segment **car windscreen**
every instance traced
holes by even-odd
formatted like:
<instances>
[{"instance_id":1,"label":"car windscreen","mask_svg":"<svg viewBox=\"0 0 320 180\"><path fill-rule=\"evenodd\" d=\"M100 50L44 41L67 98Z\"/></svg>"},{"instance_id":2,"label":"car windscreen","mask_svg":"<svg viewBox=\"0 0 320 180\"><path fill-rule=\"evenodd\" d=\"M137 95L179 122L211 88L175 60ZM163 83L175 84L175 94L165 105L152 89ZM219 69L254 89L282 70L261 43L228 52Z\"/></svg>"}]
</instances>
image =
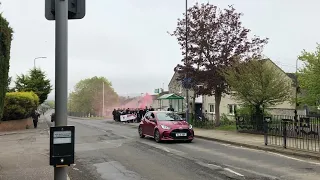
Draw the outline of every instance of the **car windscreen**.
<instances>
[{"instance_id":1,"label":"car windscreen","mask_svg":"<svg viewBox=\"0 0 320 180\"><path fill-rule=\"evenodd\" d=\"M157 119L160 121L179 121L183 120L178 114L170 112L158 112L157 114L156 112Z\"/></svg>"}]
</instances>

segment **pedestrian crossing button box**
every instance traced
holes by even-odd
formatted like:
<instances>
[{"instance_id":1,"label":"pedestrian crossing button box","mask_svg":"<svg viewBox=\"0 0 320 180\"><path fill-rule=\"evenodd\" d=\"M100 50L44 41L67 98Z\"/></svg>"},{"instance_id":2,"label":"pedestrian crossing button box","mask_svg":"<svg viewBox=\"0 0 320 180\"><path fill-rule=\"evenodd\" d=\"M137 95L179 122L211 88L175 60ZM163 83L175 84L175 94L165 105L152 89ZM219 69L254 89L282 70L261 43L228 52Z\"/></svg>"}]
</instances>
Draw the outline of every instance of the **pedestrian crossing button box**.
<instances>
[{"instance_id":1,"label":"pedestrian crossing button box","mask_svg":"<svg viewBox=\"0 0 320 180\"><path fill-rule=\"evenodd\" d=\"M58 127L50 127L50 165L56 167L71 166L69 165L74 164L74 142L75 135L74 137L75 131L75 127L73 126L60 126Z\"/></svg>"}]
</instances>

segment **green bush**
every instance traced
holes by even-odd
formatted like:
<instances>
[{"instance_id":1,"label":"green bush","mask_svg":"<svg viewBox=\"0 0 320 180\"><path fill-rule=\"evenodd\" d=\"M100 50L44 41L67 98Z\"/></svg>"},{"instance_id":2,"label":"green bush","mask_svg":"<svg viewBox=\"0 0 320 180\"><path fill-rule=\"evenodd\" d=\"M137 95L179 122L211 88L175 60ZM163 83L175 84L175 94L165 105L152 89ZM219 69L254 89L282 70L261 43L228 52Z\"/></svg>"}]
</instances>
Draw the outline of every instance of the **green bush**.
<instances>
[{"instance_id":1,"label":"green bush","mask_svg":"<svg viewBox=\"0 0 320 180\"><path fill-rule=\"evenodd\" d=\"M13 120L24 119L30 117L33 110L34 110L38 107L39 103L39 99L37 95L35 93L31 92L9 92L11 93L6 93L4 108L3 120Z\"/></svg>"},{"instance_id":2,"label":"green bush","mask_svg":"<svg viewBox=\"0 0 320 180\"><path fill-rule=\"evenodd\" d=\"M254 115L255 114L254 107L253 107L249 105L246 105L242 106L243 107L237 109L236 111L236 115L238 116L242 116L249 117ZM266 111L264 111L263 115L266 116L270 116L270 114Z\"/></svg>"},{"instance_id":3,"label":"green bush","mask_svg":"<svg viewBox=\"0 0 320 180\"><path fill-rule=\"evenodd\" d=\"M233 117L234 120L230 120L228 116L227 115L223 113L220 119L220 126L222 126L235 125L235 120Z\"/></svg>"}]
</instances>

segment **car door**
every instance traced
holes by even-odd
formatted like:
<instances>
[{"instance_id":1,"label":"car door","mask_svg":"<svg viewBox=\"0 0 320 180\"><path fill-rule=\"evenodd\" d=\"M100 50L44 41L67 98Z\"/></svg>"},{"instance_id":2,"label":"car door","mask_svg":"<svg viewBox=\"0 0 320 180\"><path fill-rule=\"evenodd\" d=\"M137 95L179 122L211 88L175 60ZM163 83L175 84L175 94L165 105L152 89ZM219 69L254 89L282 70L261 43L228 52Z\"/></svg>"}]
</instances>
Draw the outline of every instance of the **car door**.
<instances>
[{"instance_id":1,"label":"car door","mask_svg":"<svg viewBox=\"0 0 320 180\"><path fill-rule=\"evenodd\" d=\"M148 112L147 112L144 117L143 119L143 123L144 125L143 130L144 134L149 135L150 135L150 119L149 121L150 117L150 113Z\"/></svg>"},{"instance_id":2,"label":"car door","mask_svg":"<svg viewBox=\"0 0 320 180\"><path fill-rule=\"evenodd\" d=\"M154 135L154 131L155 127L157 124L156 123L156 119L154 113L150 113L149 118L149 123L150 135L153 136Z\"/></svg>"}]
</instances>

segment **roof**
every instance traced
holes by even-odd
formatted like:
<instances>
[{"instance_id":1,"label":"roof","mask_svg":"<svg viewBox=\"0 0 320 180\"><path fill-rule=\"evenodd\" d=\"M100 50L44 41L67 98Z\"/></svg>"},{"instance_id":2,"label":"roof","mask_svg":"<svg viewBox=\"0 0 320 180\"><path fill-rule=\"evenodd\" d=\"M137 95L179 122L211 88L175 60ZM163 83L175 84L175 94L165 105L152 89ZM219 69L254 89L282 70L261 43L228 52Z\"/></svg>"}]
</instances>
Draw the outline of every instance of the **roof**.
<instances>
[{"instance_id":1,"label":"roof","mask_svg":"<svg viewBox=\"0 0 320 180\"><path fill-rule=\"evenodd\" d=\"M296 81L296 74L294 73L286 73L286 75L292 79L294 81Z\"/></svg>"},{"instance_id":2,"label":"roof","mask_svg":"<svg viewBox=\"0 0 320 180\"><path fill-rule=\"evenodd\" d=\"M173 93L169 94L165 94L159 97L158 99L160 100L163 99L161 100L170 99L184 99L184 97L177 95Z\"/></svg>"}]
</instances>

